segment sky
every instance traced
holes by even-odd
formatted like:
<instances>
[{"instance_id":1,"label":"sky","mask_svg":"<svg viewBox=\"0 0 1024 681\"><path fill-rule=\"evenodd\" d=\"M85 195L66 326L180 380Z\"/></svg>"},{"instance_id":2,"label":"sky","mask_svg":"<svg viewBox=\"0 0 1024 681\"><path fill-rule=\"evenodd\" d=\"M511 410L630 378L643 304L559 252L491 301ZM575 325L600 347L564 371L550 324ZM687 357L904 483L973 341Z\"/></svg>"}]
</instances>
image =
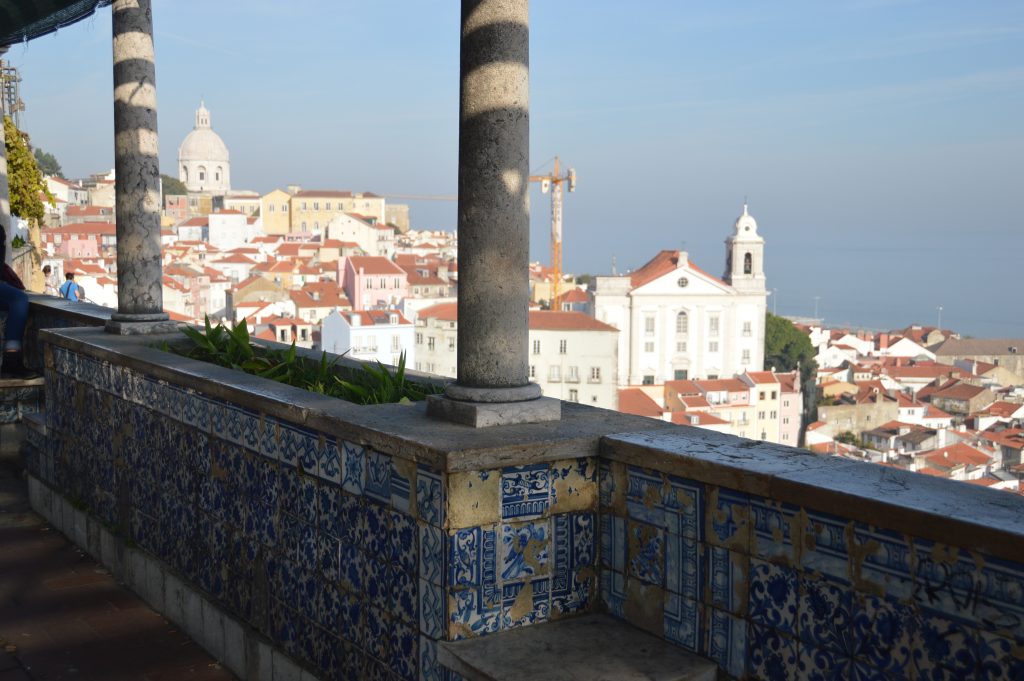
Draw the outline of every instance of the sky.
<instances>
[{"instance_id":1,"label":"sky","mask_svg":"<svg viewBox=\"0 0 1024 681\"><path fill-rule=\"evenodd\" d=\"M966 335L1024 338L1024 4L1016 0L847 0L711 1L534 0L531 4L531 169L548 170L555 155L578 171L578 191L565 197L563 269L576 273L607 274L639 267L662 249L685 249L700 267L716 274L724 270L725 240L746 199L765 240L770 309L789 316L819 313L827 323L882 329L939 322ZM177 148L194 123L194 110L203 99L231 154L233 187L265 192L288 184L389 194L454 195L457 181L459 4L453 1L237 0L153 0L162 171L175 175ZM78 24L12 49L6 57L22 72L23 124L35 145L56 155L68 176L77 177L113 167L110 9ZM455 229L456 205L450 201L410 201L414 228ZM549 198L532 190L531 258L549 261Z\"/></svg>"}]
</instances>

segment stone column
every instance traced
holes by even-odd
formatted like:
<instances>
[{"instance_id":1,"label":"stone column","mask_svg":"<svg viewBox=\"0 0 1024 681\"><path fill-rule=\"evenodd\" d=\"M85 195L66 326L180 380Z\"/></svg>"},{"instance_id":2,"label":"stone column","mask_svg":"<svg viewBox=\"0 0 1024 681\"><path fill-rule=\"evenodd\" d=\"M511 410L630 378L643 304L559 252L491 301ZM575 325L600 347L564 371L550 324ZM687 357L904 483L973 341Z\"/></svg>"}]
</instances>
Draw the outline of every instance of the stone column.
<instances>
[{"instance_id":1,"label":"stone column","mask_svg":"<svg viewBox=\"0 0 1024 681\"><path fill-rule=\"evenodd\" d=\"M118 310L107 324L107 331L121 334L158 333L174 330L176 326L162 309L162 268L160 242L160 189L154 55L151 0L115 0L112 10L116 197L116 221L118 284Z\"/></svg>"},{"instance_id":2,"label":"stone column","mask_svg":"<svg viewBox=\"0 0 1024 681\"><path fill-rule=\"evenodd\" d=\"M449 386L444 397L429 400L427 413L476 426L555 420L560 417L560 402L542 398L539 386L528 381L529 236L529 113L528 0L462 0L460 78L460 122L458 188L458 265L459 269L457 382Z\"/></svg>"}]
</instances>

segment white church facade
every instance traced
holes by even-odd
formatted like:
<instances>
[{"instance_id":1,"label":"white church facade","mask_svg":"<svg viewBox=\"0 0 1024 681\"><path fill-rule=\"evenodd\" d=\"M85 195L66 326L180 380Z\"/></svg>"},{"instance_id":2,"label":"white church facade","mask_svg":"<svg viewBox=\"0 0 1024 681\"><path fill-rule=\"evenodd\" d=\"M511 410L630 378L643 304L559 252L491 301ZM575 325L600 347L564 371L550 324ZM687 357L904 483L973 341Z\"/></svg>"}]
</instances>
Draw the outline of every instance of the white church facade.
<instances>
[{"instance_id":1,"label":"white church facade","mask_svg":"<svg viewBox=\"0 0 1024 681\"><path fill-rule=\"evenodd\" d=\"M619 329L618 385L659 385L672 380L726 378L748 371L763 370L766 302L767 295L764 268L764 239L757 233L757 225L744 204L743 213L735 222L733 232L726 241L726 268L723 278L714 277L691 262L686 251L662 251L641 268L627 275L596 278L593 304L595 318Z\"/></svg>"},{"instance_id":2,"label":"white church facade","mask_svg":"<svg viewBox=\"0 0 1024 681\"><path fill-rule=\"evenodd\" d=\"M195 115L195 125L185 138L179 148L178 160L179 178L185 185L189 194L202 194L216 196L222 196L230 191L230 162L228 148L218 134L212 130L210 113L202 102Z\"/></svg>"}]
</instances>

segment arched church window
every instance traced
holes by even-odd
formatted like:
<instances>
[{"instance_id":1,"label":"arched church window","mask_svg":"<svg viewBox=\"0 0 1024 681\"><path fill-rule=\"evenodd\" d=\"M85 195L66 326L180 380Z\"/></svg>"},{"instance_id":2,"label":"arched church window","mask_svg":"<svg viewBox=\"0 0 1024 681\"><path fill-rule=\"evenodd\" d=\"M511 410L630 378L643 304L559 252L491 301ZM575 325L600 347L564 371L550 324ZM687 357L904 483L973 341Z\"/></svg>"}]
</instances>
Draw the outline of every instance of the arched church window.
<instances>
[{"instance_id":1,"label":"arched church window","mask_svg":"<svg viewBox=\"0 0 1024 681\"><path fill-rule=\"evenodd\" d=\"M205 181L206 170L204 166L200 166L198 169L198 180L201 181Z\"/></svg>"},{"instance_id":2,"label":"arched church window","mask_svg":"<svg viewBox=\"0 0 1024 681\"><path fill-rule=\"evenodd\" d=\"M684 310L678 313L676 320L676 333L679 335L686 335L688 332L688 314Z\"/></svg>"},{"instance_id":3,"label":"arched church window","mask_svg":"<svg viewBox=\"0 0 1024 681\"><path fill-rule=\"evenodd\" d=\"M744 274L752 274L752 254L748 252L744 256L744 263L743 270Z\"/></svg>"}]
</instances>

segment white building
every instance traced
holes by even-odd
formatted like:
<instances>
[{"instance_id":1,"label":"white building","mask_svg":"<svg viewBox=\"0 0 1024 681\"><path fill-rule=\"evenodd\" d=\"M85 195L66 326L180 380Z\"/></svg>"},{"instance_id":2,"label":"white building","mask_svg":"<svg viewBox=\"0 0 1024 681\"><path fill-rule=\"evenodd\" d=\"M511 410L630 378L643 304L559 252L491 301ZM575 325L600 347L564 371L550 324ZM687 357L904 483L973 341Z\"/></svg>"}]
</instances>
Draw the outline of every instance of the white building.
<instances>
[{"instance_id":1,"label":"white building","mask_svg":"<svg viewBox=\"0 0 1024 681\"><path fill-rule=\"evenodd\" d=\"M744 206L742 215L735 221L733 234L726 240L726 265L724 279L718 279L693 264L685 251L663 251L637 271L625 276L597 277L594 295L594 311L597 319L620 329L618 348L618 380L620 385L661 384L667 381L700 378L715 378L762 370L765 326L766 292L763 262L765 241L757 232L757 225Z\"/></svg>"},{"instance_id":2,"label":"white building","mask_svg":"<svg viewBox=\"0 0 1024 681\"><path fill-rule=\"evenodd\" d=\"M395 228L372 219L366 220L343 212L331 219L326 228L326 238L338 240L344 242L355 242L370 256L380 256L392 259L395 253Z\"/></svg>"},{"instance_id":3,"label":"white building","mask_svg":"<svg viewBox=\"0 0 1024 681\"><path fill-rule=\"evenodd\" d=\"M230 208L212 213L208 217L208 240L210 245L222 250L230 250L241 247L246 244L249 238L254 235L250 229L247 216L241 212Z\"/></svg>"},{"instance_id":4,"label":"white building","mask_svg":"<svg viewBox=\"0 0 1024 681\"><path fill-rule=\"evenodd\" d=\"M374 310L342 311L334 310L323 320L321 330L321 350L338 354L347 353L346 357L369 362L379 361L387 365L397 366L402 351L406 353L406 368L415 366L414 326L396 310Z\"/></svg>"},{"instance_id":5,"label":"white building","mask_svg":"<svg viewBox=\"0 0 1024 681\"><path fill-rule=\"evenodd\" d=\"M202 102L195 115L195 127L185 138L179 148L179 179L183 182L190 193L202 193L214 195L223 195L230 191L230 165L228 149L219 135L211 129L210 114Z\"/></svg>"},{"instance_id":6,"label":"white building","mask_svg":"<svg viewBox=\"0 0 1024 681\"><path fill-rule=\"evenodd\" d=\"M540 385L545 396L608 409L617 409L618 397L616 374L617 368L618 330L581 313L530 310L529 315L529 373L531 381ZM457 374L457 303L442 303L420 310L415 326L416 363L412 366L418 370L454 378Z\"/></svg>"}]
</instances>

